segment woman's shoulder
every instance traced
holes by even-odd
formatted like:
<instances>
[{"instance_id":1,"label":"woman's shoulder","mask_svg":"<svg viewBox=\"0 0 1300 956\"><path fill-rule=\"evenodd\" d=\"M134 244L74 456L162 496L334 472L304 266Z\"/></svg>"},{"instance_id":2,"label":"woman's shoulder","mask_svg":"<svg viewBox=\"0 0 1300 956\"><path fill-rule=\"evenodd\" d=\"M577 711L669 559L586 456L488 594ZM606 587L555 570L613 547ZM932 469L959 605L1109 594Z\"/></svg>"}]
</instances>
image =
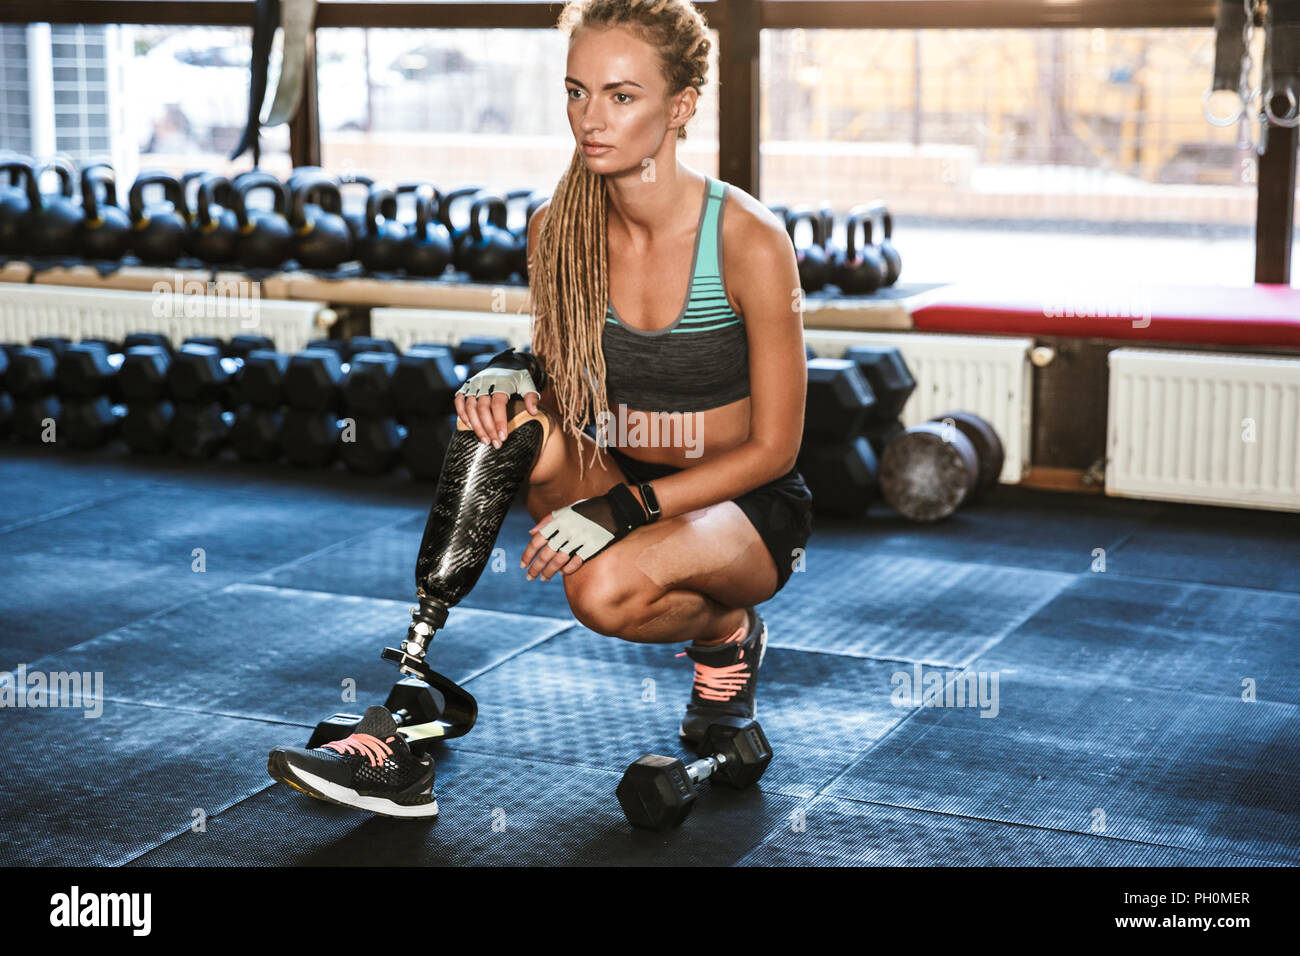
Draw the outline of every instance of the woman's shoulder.
<instances>
[{"instance_id":1,"label":"woman's shoulder","mask_svg":"<svg viewBox=\"0 0 1300 956\"><path fill-rule=\"evenodd\" d=\"M788 241L788 236L779 218L759 200L733 184L726 184L725 203L722 226L724 244L739 245L743 248L761 247L772 242Z\"/></svg>"}]
</instances>

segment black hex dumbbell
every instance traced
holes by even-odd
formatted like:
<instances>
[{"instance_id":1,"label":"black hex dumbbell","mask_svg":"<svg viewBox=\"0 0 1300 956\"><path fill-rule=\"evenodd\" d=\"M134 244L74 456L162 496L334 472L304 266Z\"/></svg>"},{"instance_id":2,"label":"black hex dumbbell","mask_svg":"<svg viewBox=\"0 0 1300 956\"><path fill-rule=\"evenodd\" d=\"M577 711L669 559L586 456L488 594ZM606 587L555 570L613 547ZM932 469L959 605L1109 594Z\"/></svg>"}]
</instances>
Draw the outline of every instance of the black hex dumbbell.
<instances>
[{"instance_id":1,"label":"black hex dumbbell","mask_svg":"<svg viewBox=\"0 0 1300 956\"><path fill-rule=\"evenodd\" d=\"M115 436L127 409L118 403L120 392L117 386L116 376L124 360L117 343L104 340L85 340L65 348L57 360L56 379L62 403L59 419L60 437L76 448L92 448L103 444Z\"/></svg>"},{"instance_id":2,"label":"black hex dumbbell","mask_svg":"<svg viewBox=\"0 0 1300 956\"><path fill-rule=\"evenodd\" d=\"M356 336L343 342L346 349L346 353L349 361L357 355L368 352L376 352L394 355L399 355L400 351L394 342L390 339L367 336Z\"/></svg>"},{"instance_id":3,"label":"black hex dumbbell","mask_svg":"<svg viewBox=\"0 0 1300 956\"><path fill-rule=\"evenodd\" d=\"M116 380L127 410L120 429L121 436L133 453L162 454L170 448L170 426L176 412L168 397L167 379L171 360L170 344L163 337L146 338L147 334L141 334L140 339L150 344L129 345L136 336L127 336L126 349Z\"/></svg>"},{"instance_id":4,"label":"black hex dumbbell","mask_svg":"<svg viewBox=\"0 0 1300 956\"><path fill-rule=\"evenodd\" d=\"M491 356L510 348L511 344L507 339L500 337L472 336L464 339L454 348L453 352L456 364L468 364L474 356L481 354Z\"/></svg>"},{"instance_id":5,"label":"black hex dumbbell","mask_svg":"<svg viewBox=\"0 0 1300 956\"><path fill-rule=\"evenodd\" d=\"M239 334L231 338L224 349L224 354L228 357L243 360L253 351L266 350L274 351L275 343L268 336L248 334Z\"/></svg>"},{"instance_id":6,"label":"black hex dumbbell","mask_svg":"<svg viewBox=\"0 0 1300 956\"><path fill-rule=\"evenodd\" d=\"M13 400L8 392L5 382L9 366L10 343L0 344L0 438L7 438L12 430L14 406Z\"/></svg>"},{"instance_id":7,"label":"black hex dumbbell","mask_svg":"<svg viewBox=\"0 0 1300 956\"><path fill-rule=\"evenodd\" d=\"M34 444L46 442L51 435L57 436L57 429L51 434L49 425L57 421L62 406L56 395L56 355L50 348L34 345L12 349L9 354L9 367L6 376L6 387L13 397L12 430L19 440Z\"/></svg>"},{"instance_id":8,"label":"black hex dumbbell","mask_svg":"<svg viewBox=\"0 0 1300 956\"><path fill-rule=\"evenodd\" d=\"M289 355L271 350L257 349L246 354L240 375L238 392L239 404L235 411L235 421L231 435L232 446L241 459L262 462L276 460L283 451L282 436L284 417L284 376L288 367Z\"/></svg>"},{"instance_id":9,"label":"black hex dumbbell","mask_svg":"<svg viewBox=\"0 0 1300 956\"><path fill-rule=\"evenodd\" d=\"M445 457L457 427L457 415L453 412L430 416L412 416L407 418L401 452L403 462L414 478L436 482L440 477Z\"/></svg>"},{"instance_id":10,"label":"black hex dumbbell","mask_svg":"<svg viewBox=\"0 0 1300 956\"><path fill-rule=\"evenodd\" d=\"M290 463L300 467L324 467L332 463L338 455L340 424L338 419L344 371L340 353L331 348L314 345L290 357L283 381L284 396L288 407L284 417L281 435L286 458Z\"/></svg>"},{"instance_id":11,"label":"black hex dumbbell","mask_svg":"<svg viewBox=\"0 0 1300 956\"><path fill-rule=\"evenodd\" d=\"M123 341L123 354L127 353L133 348L143 346L155 346L161 348L170 355L174 351L169 337L162 333L150 332L134 332L128 334Z\"/></svg>"},{"instance_id":12,"label":"black hex dumbbell","mask_svg":"<svg viewBox=\"0 0 1300 956\"><path fill-rule=\"evenodd\" d=\"M242 362L222 355L226 343L211 337L195 337L186 341L172 359L167 374L168 390L176 408L169 427L169 439L173 452L187 458L205 459L213 457L229 440L235 416L227 410L234 402Z\"/></svg>"},{"instance_id":13,"label":"black hex dumbbell","mask_svg":"<svg viewBox=\"0 0 1300 956\"><path fill-rule=\"evenodd\" d=\"M630 824L638 827L663 831L678 825L688 816L699 794L696 784L711 778L737 789L747 787L761 778L773 756L771 747L759 724L750 718L724 717L711 724L706 733L703 749L711 755L686 764L675 758L651 754L641 757L628 768L616 790L616 796Z\"/></svg>"},{"instance_id":14,"label":"black hex dumbbell","mask_svg":"<svg viewBox=\"0 0 1300 956\"><path fill-rule=\"evenodd\" d=\"M365 474L380 474L392 470L399 458L405 432L395 420L392 382L399 360L398 355L385 351L368 351L354 354L342 384L342 390L346 414L340 433L340 455L348 469Z\"/></svg>"},{"instance_id":15,"label":"black hex dumbbell","mask_svg":"<svg viewBox=\"0 0 1300 956\"><path fill-rule=\"evenodd\" d=\"M411 418L439 416L454 411L454 395L463 383L451 348L439 345L423 345L413 347L401 356L393 374L392 389L394 404L398 419L408 424Z\"/></svg>"}]
</instances>

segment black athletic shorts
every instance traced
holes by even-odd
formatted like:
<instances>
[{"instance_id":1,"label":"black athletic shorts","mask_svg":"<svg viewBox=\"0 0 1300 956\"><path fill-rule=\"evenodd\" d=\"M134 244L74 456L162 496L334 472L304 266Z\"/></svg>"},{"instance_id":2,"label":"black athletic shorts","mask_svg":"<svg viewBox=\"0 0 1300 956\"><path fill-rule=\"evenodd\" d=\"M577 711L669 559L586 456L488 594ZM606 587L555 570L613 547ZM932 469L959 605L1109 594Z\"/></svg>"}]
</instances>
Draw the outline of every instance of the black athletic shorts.
<instances>
[{"instance_id":1,"label":"black athletic shorts","mask_svg":"<svg viewBox=\"0 0 1300 956\"><path fill-rule=\"evenodd\" d=\"M734 499L758 532L774 561L778 578L777 591L784 587L793 571L794 563L802 558L812 529L812 495L802 476L795 467L786 474ZM650 481L684 470L674 466L638 461L611 445L606 448L628 479L635 482Z\"/></svg>"}]
</instances>

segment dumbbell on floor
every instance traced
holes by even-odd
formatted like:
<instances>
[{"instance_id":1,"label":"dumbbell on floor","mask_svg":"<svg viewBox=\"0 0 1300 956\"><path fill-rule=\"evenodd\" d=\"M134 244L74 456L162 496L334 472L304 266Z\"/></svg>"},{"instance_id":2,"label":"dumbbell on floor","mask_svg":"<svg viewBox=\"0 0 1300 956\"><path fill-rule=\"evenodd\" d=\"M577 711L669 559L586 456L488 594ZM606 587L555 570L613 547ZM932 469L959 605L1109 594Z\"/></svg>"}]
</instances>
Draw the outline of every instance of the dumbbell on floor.
<instances>
[{"instance_id":1,"label":"dumbbell on floor","mask_svg":"<svg viewBox=\"0 0 1300 956\"><path fill-rule=\"evenodd\" d=\"M84 340L67 347L57 359L56 380L62 404L58 421L60 437L74 447L83 448L97 447L114 438L127 411L120 403L120 393L115 379L124 359L118 344L104 340Z\"/></svg>"},{"instance_id":2,"label":"dumbbell on floor","mask_svg":"<svg viewBox=\"0 0 1300 956\"><path fill-rule=\"evenodd\" d=\"M167 372L167 386L176 411L169 426L169 437L173 452L183 457L201 459L212 458L229 440L235 417L228 409L233 405L242 361L222 355L225 345L211 338L188 340L173 357Z\"/></svg>"},{"instance_id":3,"label":"dumbbell on floor","mask_svg":"<svg viewBox=\"0 0 1300 956\"><path fill-rule=\"evenodd\" d=\"M126 406L126 415L121 424L121 436L133 452L144 454L162 454L170 448L170 426L175 413L174 406L167 399L167 375L171 360L170 346L167 342L128 346L116 379Z\"/></svg>"},{"instance_id":4,"label":"dumbbell on floor","mask_svg":"<svg viewBox=\"0 0 1300 956\"><path fill-rule=\"evenodd\" d=\"M14 406L13 400L4 385L9 366L10 343L4 343L0 348L0 439L7 438L12 430Z\"/></svg>"},{"instance_id":5,"label":"dumbbell on floor","mask_svg":"<svg viewBox=\"0 0 1300 956\"><path fill-rule=\"evenodd\" d=\"M56 395L55 375L57 360L51 348L33 345L12 349L9 356L9 367L6 377L6 385L13 398L12 428L17 438L24 442L38 444L46 442L50 434L48 424L57 421L62 406Z\"/></svg>"},{"instance_id":6,"label":"dumbbell on floor","mask_svg":"<svg viewBox=\"0 0 1300 956\"><path fill-rule=\"evenodd\" d=\"M882 494L893 509L909 520L928 523L945 519L963 505L974 500L995 483L1001 470L1002 445L991 425L971 413L953 412L935 420L911 426L889 445L881 459L879 481Z\"/></svg>"},{"instance_id":7,"label":"dumbbell on floor","mask_svg":"<svg viewBox=\"0 0 1300 956\"><path fill-rule=\"evenodd\" d=\"M283 449L282 432L284 419L283 402L283 383L289 360L289 355L271 350L257 349L246 354L239 381L238 396L239 403L235 411L235 420L231 435L232 446L241 460L263 462L272 461L280 457Z\"/></svg>"},{"instance_id":8,"label":"dumbbell on floor","mask_svg":"<svg viewBox=\"0 0 1300 956\"><path fill-rule=\"evenodd\" d=\"M811 357L807 364L807 391L803 437L796 466L812 492L813 506L818 513L858 517L865 513L876 492L876 456L867 441L859 436L878 403L873 389L852 360Z\"/></svg>"},{"instance_id":9,"label":"dumbbell on floor","mask_svg":"<svg viewBox=\"0 0 1300 956\"><path fill-rule=\"evenodd\" d=\"M703 749L711 755L686 764L675 758L651 754L642 757L629 766L616 790L616 796L630 824L638 827L663 831L678 825L688 816L698 796L697 784L711 777L736 789L747 787L761 778L773 756L771 747L759 724L750 718L726 717L712 723L706 733Z\"/></svg>"},{"instance_id":10,"label":"dumbbell on floor","mask_svg":"<svg viewBox=\"0 0 1300 956\"><path fill-rule=\"evenodd\" d=\"M404 435L392 415L391 379L399 358L386 350L356 353L346 369L334 350L312 347L290 358L284 381L284 393L290 406L283 419L282 435L287 460L300 467L326 467L340 456L351 470L371 474L385 473L397 463ZM340 417L340 407L347 405L347 417Z\"/></svg>"}]
</instances>

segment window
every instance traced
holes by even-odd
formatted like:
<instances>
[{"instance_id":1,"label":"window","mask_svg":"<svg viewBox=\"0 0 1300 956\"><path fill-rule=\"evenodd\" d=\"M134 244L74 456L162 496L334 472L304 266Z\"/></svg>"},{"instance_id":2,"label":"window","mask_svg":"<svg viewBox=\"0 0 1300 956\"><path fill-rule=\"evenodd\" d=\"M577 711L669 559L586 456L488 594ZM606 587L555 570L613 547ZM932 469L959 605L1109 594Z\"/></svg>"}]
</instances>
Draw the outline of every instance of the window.
<instances>
[{"instance_id":1,"label":"window","mask_svg":"<svg viewBox=\"0 0 1300 956\"><path fill-rule=\"evenodd\" d=\"M1253 158L1234 149L1234 130L1211 127L1201 115L1201 97L1212 76L1213 32L1191 28L1152 30L767 30L762 36L762 190L766 203L828 202L840 214L854 204L883 198L894 214L895 242L904 255L904 282L937 282L1020 275L1085 282L1100 278L1232 284L1253 282L1255 190Z\"/></svg>"}]
</instances>

